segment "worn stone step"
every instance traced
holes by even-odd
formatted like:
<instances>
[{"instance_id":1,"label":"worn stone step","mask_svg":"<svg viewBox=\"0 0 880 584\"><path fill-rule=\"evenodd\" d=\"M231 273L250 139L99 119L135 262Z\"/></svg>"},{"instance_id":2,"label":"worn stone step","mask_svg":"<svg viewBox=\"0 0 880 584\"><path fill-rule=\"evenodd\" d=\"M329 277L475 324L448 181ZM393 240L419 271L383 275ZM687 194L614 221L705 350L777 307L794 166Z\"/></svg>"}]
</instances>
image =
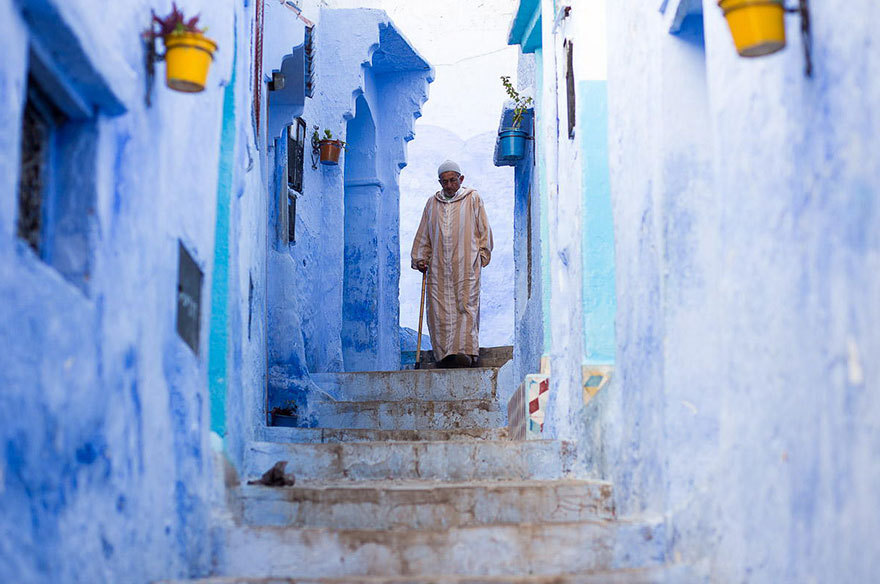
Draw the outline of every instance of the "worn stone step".
<instances>
[{"instance_id":1,"label":"worn stone step","mask_svg":"<svg viewBox=\"0 0 880 584\"><path fill-rule=\"evenodd\" d=\"M279 488L245 485L241 488L239 500L241 517L248 525L268 525L302 527L324 527L344 529L435 529L476 525L551 522L563 523L594 519L612 519L614 515L611 484L605 482L581 480L560 480L556 481L522 481L443 483L427 481L411 482L389 481L308 485Z\"/></svg>"},{"instance_id":2,"label":"worn stone step","mask_svg":"<svg viewBox=\"0 0 880 584\"><path fill-rule=\"evenodd\" d=\"M317 373L311 375L311 380L337 400L349 401L396 400L408 399L437 400L492 399L496 398L498 370L494 368L472 368L439 370L435 369L400 371L338 373Z\"/></svg>"},{"instance_id":3,"label":"worn stone step","mask_svg":"<svg viewBox=\"0 0 880 584\"><path fill-rule=\"evenodd\" d=\"M481 366L498 368L502 366L513 358L513 346L501 346L497 347L481 347L479 350ZM436 368L436 362L432 350L423 350L420 355L421 369L431 369ZM405 369L413 369L416 359L416 351L401 351L401 357L402 367Z\"/></svg>"},{"instance_id":4,"label":"worn stone step","mask_svg":"<svg viewBox=\"0 0 880 584\"><path fill-rule=\"evenodd\" d=\"M504 440L507 436L507 428L461 428L453 430L377 430L342 428L317 428L269 427L262 426L256 430L256 439L268 442L324 443L335 442L357 442L416 441L486 440Z\"/></svg>"},{"instance_id":5,"label":"worn stone step","mask_svg":"<svg viewBox=\"0 0 880 584\"><path fill-rule=\"evenodd\" d=\"M288 472L293 472L299 482L337 480L382 480L387 479L457 481L484 480L545 480L563 478L584 478L583 472L575 464L574 448L567 442L549 440L517 441L474 441L404 442L367 442L310 444L259 442L250 443L246 448L242 476L255 479L280 460L288 460Z\"/></svg>"},{"instance_id":6,"label":"worn stone step","mask_svg":"<svg viewBox=\"0 0 880 584\"><path fill-rule=\"evenodd\" d=\"M413 578L428 574L491 576L547 575L650 566L663 564L667 544L662 521L647 523L587 521L578 523L499 525L453 528L444 530L335 530L307 528L237 526L218 533L217 575L301 577L308 578L359 576L400 576Z\"/></svg>"},{"instance_id":7,"label":"worn stone step","mask_svg":"<svg viewBox=\"0 0 880 584\"><path fill-rule=\"evenodd\" d=\"M406 399L397 401L340 401L312 400L309 404L307 418L317 427L334 428L401 430L452 430L460 428L476 428L501 427L504 423L504 416L497 401L489 399L479 399L428 401L413 399Z\"/></svg>"},{"instance_id":8,"label":"worn stone step","mask_svg":"<svg viewBox=\"0 0 880 584\"><path fill-rule=\"evenodd\" d=\"M156 584L366 584L708 584L710 578L685 565L662 565L648 567L561 574L522 576L486 576L426 575L415 577L347 576L343 578L227 577L218 577L190 580L168 581Z\"/></svg>"}]
</instances>

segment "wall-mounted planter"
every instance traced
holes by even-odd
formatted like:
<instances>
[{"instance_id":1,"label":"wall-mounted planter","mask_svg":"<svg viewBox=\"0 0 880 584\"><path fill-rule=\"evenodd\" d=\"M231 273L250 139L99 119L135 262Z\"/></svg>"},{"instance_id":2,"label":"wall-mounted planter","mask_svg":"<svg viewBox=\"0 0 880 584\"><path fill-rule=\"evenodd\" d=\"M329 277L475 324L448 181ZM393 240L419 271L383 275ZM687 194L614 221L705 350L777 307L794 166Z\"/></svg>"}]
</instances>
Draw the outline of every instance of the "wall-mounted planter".
<instances>
[{"instance_id":1,"label":"wall-mounted planter","mask_svg":"<svg viewBox=\"0 0 880 584\"><path fill-rule=\"evenodd\" d=\"M732 34L737 53L745 57L756 57L774 53L784 48L786 43L784 20L785 8L782 0L719 0L718 5L722 10Z\"/></svg>"},{"instance_id":2,"label":"wall-mounted planter","mask_svg":"<svg viewBox=\"0 0 880 584\"><path fill-rule=\"evenodd\" d=\"M166 83L169 88L183 92L194 93L203 91L206 83L208 72L214 53L217 49L217 44L200 33L185 32L177 33L163 37L166 50L165 54L166 68Z\"/></svg>"},{"instance_id":3,"label":"wall-mounted planter","mask_svg":"<svg viewBox=\"0 0 880 584\"><path fill-rule=\"evenodd\" d=\"M320 156L320 163L326 165L338 165L341 151L344 143L340 140L319 140Z\"/></svg>"},{"instance_id":4,"label":"wall-mounted planter","mask_svg":"<svg viewBox=\"0 0 880 584\"><path fill-rule=\"evenodd\" d=\"M528 132L517 129L512 129L508 128L499 132L499 140L500 158L504 160L519 160L524 158L526 142L529 138Z\"/></svg>"}]
</instances>

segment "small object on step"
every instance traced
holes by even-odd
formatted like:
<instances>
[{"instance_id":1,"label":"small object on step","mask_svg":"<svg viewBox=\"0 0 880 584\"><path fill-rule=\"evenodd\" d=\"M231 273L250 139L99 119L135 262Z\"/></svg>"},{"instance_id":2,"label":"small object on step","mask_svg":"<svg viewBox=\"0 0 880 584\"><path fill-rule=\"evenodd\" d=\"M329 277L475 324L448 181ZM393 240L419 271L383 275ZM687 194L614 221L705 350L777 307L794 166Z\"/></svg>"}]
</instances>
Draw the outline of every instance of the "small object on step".
<instances>
[{"instance_id":1,"label":"small object on step","mask_svg":"<svg viewBox=\"0 0 880 584\"><path fill-rule=\"evenodd\" d=\"M285 474L284 470L288 461L279 461L274 464L272 468L265 472L260 479L256 480L248 481L248 484L259 484L267 486L293 486L295 483L295 476L291 473Z\"/></svg>"}]
</instances>

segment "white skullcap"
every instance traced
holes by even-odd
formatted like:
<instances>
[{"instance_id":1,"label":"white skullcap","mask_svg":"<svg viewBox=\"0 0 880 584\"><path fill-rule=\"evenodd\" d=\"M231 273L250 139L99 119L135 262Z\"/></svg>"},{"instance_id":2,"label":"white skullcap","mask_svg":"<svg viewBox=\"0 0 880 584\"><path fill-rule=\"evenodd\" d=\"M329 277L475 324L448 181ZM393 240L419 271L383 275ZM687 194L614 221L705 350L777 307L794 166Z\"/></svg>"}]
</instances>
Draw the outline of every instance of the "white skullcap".
<instances>
[{"instance_id":1,"label":"white skullcap","mask_svg":"<svg viewBox=\"0 0 880 584\"><path fill-rule=\"evenodd\" d=\"M458 164L450 160L446 160L439 166L438 171L438 177L444 173L451 171L455 172L460 175L462 174L461 170Z\"/></svg>"}]
</instances>

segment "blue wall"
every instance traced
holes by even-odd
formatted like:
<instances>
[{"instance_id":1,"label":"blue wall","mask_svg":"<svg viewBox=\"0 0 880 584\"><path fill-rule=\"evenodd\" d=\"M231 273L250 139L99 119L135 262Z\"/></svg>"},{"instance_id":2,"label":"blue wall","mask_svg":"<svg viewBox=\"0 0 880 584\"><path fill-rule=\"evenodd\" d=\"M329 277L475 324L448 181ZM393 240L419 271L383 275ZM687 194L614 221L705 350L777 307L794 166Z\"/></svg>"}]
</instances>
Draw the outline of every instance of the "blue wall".
<instances>
[{"instance_id":1,"label":"blue wall","mask_svg":"<svg viewBox=\"0 0 880 584\"><path fill-rule=\"evenodd\" d=\"M207 373L208 335L223 81L229 82L233 48L233 3L186 3L188 14L200 11L220 48L205 92L193 96L174 93L163 85L164 66L159 66L150 108L143 102L146 86L140 35L150 12L141 6L110 4L97 13L90 2L0 1L0 104L0 316L0 494L0 574L9 582L145 582L160 578L204 574L210 566L207 502L211 491ZM29 64L51 100L66 108L79 98L86 106L58 130L53 191L44 196L52 216L43 233L48 247L38 256L16 236L21 120ZM176 331L178 243L182 242L203 273L199 341L194 352ZM39 70L36 59L28 60L29 43L50 67Z\"/></svg>"},{"instance_id":2,"label":"blue wall","mask_svg":"<svg viewBox=\"0 0 880 584\"><path fill-rule=\"evenodd\" d=\"M872 112L880 90L869 72L876 59L871 25L863 17L868 1L813 3L815 76L806 79L796 17L789 18L789 46L778 55L752 60L737 58L720 9L707 3L702 36L690 25L677 36L669 34L669 16L630 0L609 15L609 136L617 276L617 367L614 383L588 406L583 433L596 472L614 481L619 513L663 512L673 535L672 556L701 564L720 582L872 581L878 567L878 548L871 534L880 519L875 501L880 380L878 314L880 218L874 195L880 191L880 167L875 147L880 121Z\"/></svg>"},{"instance_id":3,"label":"blue wall","mask_svg":"<svg viewBox=\"0 0 880 584\"><path fill-rule=\"evenodd\" d=\"M290 381L275 398L309 392L308 372L342 367L343 182L341 170L307 166L294 246L282 240L285 144L275 140L295 115L344 135L345 121L354 115L356 89L365 92L384 136L376 170L390 200L379 208L379 285L394 301L380 310L380 348L399 362L396 236L397 172L402 167L414 117L426 96L432 70L405 42L383 13L375 11L320 12L316 2L303 3L315 22L326 16L317 53L323 82L311 101L288 94L284 103L262 86L260 125L254 124L253 45L255 2L185 2L186 14L198 13L219 46L204 93L179 94L164 87L164 65L159 64L150 107L145 103L146 79L140 35L150 16L147 7L116 3L97 11L84 1L0 0L0 181L0 344L5 351L0 360L0 573L9 582L143 582L207 574L212 562L210 505L221 504L223 454L236 466L266 416L268 377ZM59 129L54 179L58 194L46 197L48 224L43 252L38 256L16 234L21 119L27 78L29 44L54 67L32 68L40 78L57 80L43 89L76 119ZM267 1L262 66L266 77L287 58L302 57L303 23L286 5ZM193 351L176 333L178 250L182 243L202 272L199 341ZM303 90L303 81L292 75L289 87ZM364 60L371 61L372 71L365 82ZM375 54L384 47L395 59Z\"/></svg>"},{"instance_id":4,"label":"blue wall","mask_svg":"<svg viewBox=\"0 0 880 584\"><path fill-rule=\"evenodd\" d=\"M583 81L579 83L578 98L577 133L581 140L583 209L582 245L583 277L584 353L585 362L592 364L614 363L615 353L614 321L616 309L614 258L614 239L608 163L608 132L607 81Z\"/></svg>"}]
</instances>

